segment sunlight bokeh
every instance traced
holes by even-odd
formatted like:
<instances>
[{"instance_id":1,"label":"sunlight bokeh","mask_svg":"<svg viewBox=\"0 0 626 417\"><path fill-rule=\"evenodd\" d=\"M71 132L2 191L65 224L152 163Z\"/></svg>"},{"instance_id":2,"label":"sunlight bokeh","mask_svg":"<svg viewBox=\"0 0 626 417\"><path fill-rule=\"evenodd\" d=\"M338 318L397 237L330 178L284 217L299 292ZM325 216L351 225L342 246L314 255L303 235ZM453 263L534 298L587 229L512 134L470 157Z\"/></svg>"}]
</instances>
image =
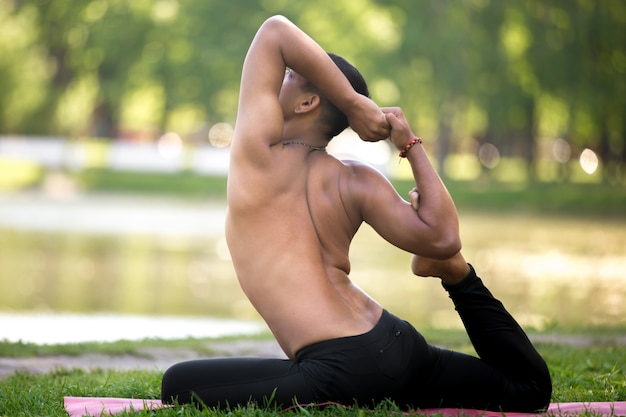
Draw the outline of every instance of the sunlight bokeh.
<instances>
[{"instance_id":1,"label":"sunlight bokeh","mask_svg":"<svg viewBox=\"0 0 626 417\"><path fill-rule=\"evenodd\" d=\"M33 161L0 157L0 180L0 192L5 191L18 190L35 182L39 179L42 174L42 170L41 166Z\"/></svg>"},{"instance_id":2,"label":"sunlight bokeh","mask_svg":"<svg viewBox=\"0 0 626 417\"><path fill-rule=\"evenodd\" d=\"M210 144L215 147L219 148L223 148L229 146L231 142L234 129L229 123L220 122L213 125L210 129L208 133L208 139Z\"/></svg>"},{"instance_id":3,"label":"sunlight bokeh","mask_svg":"<svg viewBox=\"0 0 626 417\"><path fill-rule=\"evenodd\" d=\"M160 137L157 142L157 148L159 153L163 158L168 159L174 159L179 158L183 151L183 142L179 134L172 132L168 132Z\"/></svg>"},{"instance_id":4,"label":"sunlight bokeh","mask_svg":"<svg viewBox=\"0 0 626 417\"><path fill-rule=\"evenodd\" d=\"M599 160L595 152L587 148L582 151L579 159L580 165L585 173L589 174L593 174L597 169L599 164Z\"/></svg>"}]
</instances>

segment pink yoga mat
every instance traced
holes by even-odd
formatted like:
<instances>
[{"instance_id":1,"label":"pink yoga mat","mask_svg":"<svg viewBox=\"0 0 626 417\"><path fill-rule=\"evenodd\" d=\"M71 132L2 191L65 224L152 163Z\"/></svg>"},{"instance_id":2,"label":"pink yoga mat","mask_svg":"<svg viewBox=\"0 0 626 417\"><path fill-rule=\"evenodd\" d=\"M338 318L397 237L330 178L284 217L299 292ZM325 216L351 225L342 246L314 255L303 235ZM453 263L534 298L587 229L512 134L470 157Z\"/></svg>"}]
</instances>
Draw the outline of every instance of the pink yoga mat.
<instances>
[{"instance_id":1,"label":"pink yoga mat","mask_svg":"<svg viewBox=\"0 0 626 417\"><path fill-rule=\"evenodd\" d=\"M160 400L145 399L112 398L94 397L64 397L65 408L70 417L99 417L104 414L115 414L124 411L162 408L167 406L162 404ZM582 402L552 403L545 414L559 416L569 416L586 411L596 416L626 416L626 401L622 402ZM542 416L542 414L522 413L509 412L505 413L466 409L435 409L421 410L425 415L438 414L445 417L472 416L499 417L505 416L512 417L533 417Z\"/></svg>"},{"instance_id":2,"label":"pink yoga mat","mask_svg":"<svg viewBox=\"0 0 626 417\"><path fill-rule=\"evenodd\" d=\"M64 405L66 410L70 417L81 417L88 416L101 417L99 416L109 414L113 415L125 411L151 409L156 409L166 407L160 400L146 399L113 398L101 397L64 397Z\"/></svg>"}]
</instances>

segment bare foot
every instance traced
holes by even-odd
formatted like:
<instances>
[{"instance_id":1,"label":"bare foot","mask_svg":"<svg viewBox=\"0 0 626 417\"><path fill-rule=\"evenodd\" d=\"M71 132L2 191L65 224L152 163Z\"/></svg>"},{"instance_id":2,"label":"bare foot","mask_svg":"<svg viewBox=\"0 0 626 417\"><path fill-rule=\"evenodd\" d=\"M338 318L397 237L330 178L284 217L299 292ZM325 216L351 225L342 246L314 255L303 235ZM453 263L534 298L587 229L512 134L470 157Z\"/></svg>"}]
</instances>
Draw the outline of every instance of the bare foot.
<instances>
[{"instance_id":1,"label":"bare foot","mask_svg":"<svg viewBox=\"0 0 626 417\"><path fill-rule=\"evenodd\" d=\"M451 285L461 282L469 273L470 269L461 252L452 257L444 260L438 260L414 255L412 260L411 267L414 274L423 277L436 277L441 278L444 283Z\"/></svg>"}]
</instances>

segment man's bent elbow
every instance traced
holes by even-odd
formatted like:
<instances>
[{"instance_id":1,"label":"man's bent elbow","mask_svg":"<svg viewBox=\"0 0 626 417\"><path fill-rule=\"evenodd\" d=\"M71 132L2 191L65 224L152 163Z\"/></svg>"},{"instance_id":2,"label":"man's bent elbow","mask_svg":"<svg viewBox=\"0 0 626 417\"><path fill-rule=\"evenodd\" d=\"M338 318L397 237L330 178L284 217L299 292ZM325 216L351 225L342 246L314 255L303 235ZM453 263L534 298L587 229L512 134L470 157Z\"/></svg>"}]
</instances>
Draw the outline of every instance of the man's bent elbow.
<instances>
[{"instance_id":1,"label":"man's bent elbow","mask_svg":"<svg viewBox=\"0 0 626 417\"><path fill-rule=\"evenodd\" d=\"M291 23L285 16L279 15L275 15L266 19L262 25L261 24L261 29L266 30L273 30L278 31L285 27L291 25Z\"/></svg>"},{"instance_id":2,"label":"man's bent elbow","mask_svg":"<svg viewBox=\"0 0 626 417\"><path fill-rule=\"evenodd\" d=\"M435 243L433 250L434 254L431 258L443 260L450 258L457 254L461 250L462 246L460 236L456 235L457 236L452 236L442 239Z\"/></svg>"}]
</instances>

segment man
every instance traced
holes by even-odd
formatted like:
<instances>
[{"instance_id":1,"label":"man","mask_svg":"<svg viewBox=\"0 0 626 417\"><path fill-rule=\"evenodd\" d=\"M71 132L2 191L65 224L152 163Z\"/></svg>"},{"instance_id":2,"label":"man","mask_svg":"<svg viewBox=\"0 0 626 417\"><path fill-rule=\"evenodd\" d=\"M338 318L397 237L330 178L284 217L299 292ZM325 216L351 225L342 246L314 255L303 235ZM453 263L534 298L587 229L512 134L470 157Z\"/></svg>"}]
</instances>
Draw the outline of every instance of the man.
<instances>
[{"instance_id":1,"label":"man","mask_svg":"<svg viewBox=\"0 0 626 417\"><path fill-rule=\"evenodd\" d=\"M231 149L226 236L241 288L266 322L289 359L249 358L210 359L180 363L169 369L163 377L162 397L165 402L192 402L211 407L235 406L252 402L284 407L299 403L331 401L349 405L370 406L389 398L403 408L457 406L531 411L546 408L550 397L550 378L545 364L515 322L488 292L460 254L458 218L453 202L399 108L381 109L367 97L367 86L356 69L339 57L328 54L286 18L276 16L267 20L256 34L244 62L238 116ZM441 276L483 359L431 347L411 325L392 315L349 280L350 264L348 256L350 243L362 222L368 222L385 240L415 255L412 267L416 274ZM416 187L410 194L411 204L403 200L381 174L362 163L339 161L325 152L325 145L349 124L366 142L389 138L411 165Z\"/></svg>"}]
</instances>

